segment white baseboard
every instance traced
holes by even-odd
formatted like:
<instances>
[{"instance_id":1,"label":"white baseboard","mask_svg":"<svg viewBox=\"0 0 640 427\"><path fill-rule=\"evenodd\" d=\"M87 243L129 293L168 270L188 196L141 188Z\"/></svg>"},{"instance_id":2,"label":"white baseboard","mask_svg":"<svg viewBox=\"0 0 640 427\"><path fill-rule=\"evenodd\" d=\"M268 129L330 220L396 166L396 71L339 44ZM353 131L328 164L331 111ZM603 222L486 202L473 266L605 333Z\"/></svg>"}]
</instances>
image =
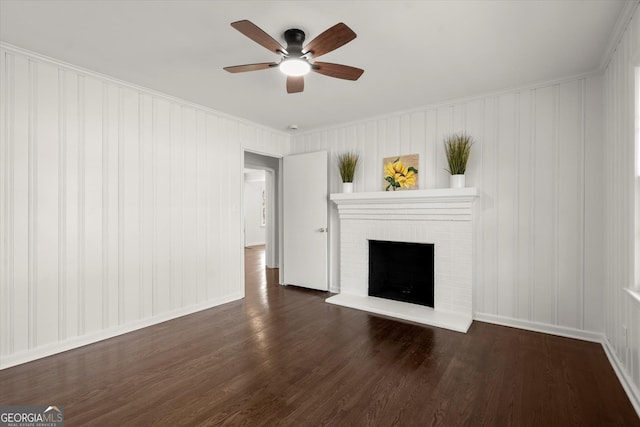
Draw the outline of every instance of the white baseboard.
<instances>
[{"instance_id":1,"label":"white baseboard","mask_svg":"<svg viewBox=\"0 0 640 427\"><path fill-rule=\"evenodd\" d=\"M582 330L536 322L523 320L483 313L474 313L474 320L505 326L550 334L593 342L602 343L603 337L601 333Z\"/></svg>"},{"instance_id":2,"label":"white baseboard","mask_svg":"<svg viewBox=\"0 0 640 427\"><path fill-rule=\"evenodd\" d=\"M53 343L7 356L0 359L0 370L1 370L73 349L111 338L157 324L201 311L243 298L243 293L238 293L207 301L202 303L160 314L149 318L139 320L107 329L98 331L78 337L70 338L64 341Z\"/></svg>"},{"instance_id":3,"label":"white baseboard","mask_svg":"<svg viewBox=\"0 0 640 427\"><path fill-rule=\"evenodd\" d=\"M623 364L617 356L615 350L611 345L606 337L603 336L602 345L612 367L638 415L640 418L640 392L634 383L632 378L628 374Z\"/></svg>"},{"instance_id":4,"label":"white baseboard","mask_svg":"<svg viewBox=\"0 0 640 427\"><path fill-rule=\"evenodd\" d=\"M474 320L489 323L560 336L570 338L593 342L601 344L608 359L626 394L639 417L640 417L640 392L627 372L623 364L617 356L615 351L603 333L581 330L542 323L527 321L483 313L474 313Z\"/></svg>"}]
</instances>

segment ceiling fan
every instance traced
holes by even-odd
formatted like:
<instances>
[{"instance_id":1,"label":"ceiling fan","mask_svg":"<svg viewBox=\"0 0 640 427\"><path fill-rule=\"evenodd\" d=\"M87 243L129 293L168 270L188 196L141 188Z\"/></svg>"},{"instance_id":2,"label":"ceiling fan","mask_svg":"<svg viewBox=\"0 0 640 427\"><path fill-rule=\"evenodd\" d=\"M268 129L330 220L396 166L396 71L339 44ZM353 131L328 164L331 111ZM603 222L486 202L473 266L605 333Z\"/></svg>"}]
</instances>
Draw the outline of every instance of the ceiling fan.
<instances>
[{"instance_id":1,"label":"ceiling fan","mask_svg":"<svg viewBox=\"0 0 640 427\"><path fill-rule=\"evenodd\" d=\"M355 81L361 76L364 70L354 67L339 64L315 61L315 59L344 45L356 38L356 34L344 23L339 23L321 33L304 47L305 33L299 29L289 29L285 31L284 38L287 44L286 49L264 31L248 20L242 20L229 24L234 28L252 40L273 52L281 56L280 62L261 63L224 67L227 72L234 73L274 68L279 68L287 77L286 89L288 93L302 92L304 88L304 76L310 71L331 77Z\"/></svg>"}]
</instances>

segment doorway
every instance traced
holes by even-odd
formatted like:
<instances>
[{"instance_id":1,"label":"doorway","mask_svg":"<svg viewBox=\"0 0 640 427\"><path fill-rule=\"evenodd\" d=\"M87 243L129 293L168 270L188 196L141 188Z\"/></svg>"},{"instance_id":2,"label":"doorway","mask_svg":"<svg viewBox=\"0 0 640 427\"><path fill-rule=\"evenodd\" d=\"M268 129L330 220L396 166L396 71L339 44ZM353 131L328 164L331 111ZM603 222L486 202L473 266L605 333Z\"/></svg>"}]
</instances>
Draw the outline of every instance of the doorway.
<instances>
[{"instance_id":1,"label":"doorway","mask_svg":"<svg viewBox=\"0 0 640 427\"><path fill-rule=\"evenodd\" d=\"M245 254L253 247L263 253L264 267L269 270L279 269L281 257L280 233L282 229L280 211L281 213L281 193L280 189L281 181L281 159L253 152L245 151L244 156L245 179L244 184L244 193L245 197L243 210ZM278 283L280 283L279 270L275 270L278 277ZM249 264L245 262L245 270Z\"/></svg>"},{"instance_id":2,"label":"doorway","mask_svg":"<svg viewBox=\"0 0 640 427\"><path fill-rule=\"evenodd\" d=\"M266 208L267 204L266 187L266 171L257 169L244 168L244 247L264 246L266 243Z\"/></svg>"}]
</instances>

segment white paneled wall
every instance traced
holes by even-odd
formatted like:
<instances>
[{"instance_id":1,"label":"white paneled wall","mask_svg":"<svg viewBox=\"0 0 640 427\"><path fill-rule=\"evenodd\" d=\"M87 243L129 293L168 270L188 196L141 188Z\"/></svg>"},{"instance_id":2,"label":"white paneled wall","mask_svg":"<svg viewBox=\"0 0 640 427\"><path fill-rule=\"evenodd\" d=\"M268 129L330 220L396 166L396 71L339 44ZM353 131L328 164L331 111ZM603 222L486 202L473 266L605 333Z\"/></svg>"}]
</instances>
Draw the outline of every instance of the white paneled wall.
<instances>
[{"instance_id":1,"label":"white paneled wall","mask_svg":"<svg viewBox=\"0 0 640 427\"><path fill-rule=\"evenodd\" d=\"M594 75L395 114L379 118L296 135L292 141L292 151L297 152L327 150L333 155L354 148L362 157L355 181L355 191L382 191L382 162L384 157L416 153L420 155L419 188L439 188L449 186L442 139L451 132L466 131L476 139L467 173L467 185L479 188L475 265L474 309L477 319L500 322L526 321L529 325L540 324L549 325L561 332L602 331L601 285L602 275L601 247L602 235L601 213L602 206L601 127L602 78ZM338 224L336 209L332 205L330 219L332 290L339 291ZM330 190L340 192L340 181L334 156L330 158Z\"/></svg>"},{"instance_id":2,"label":"white paneled wall","mask_svg":"<svg viewBox=\"0 0 640 427\"><path fill-rule=\"evenodd\" d=\"M640 67L640 11L636 10L634 17L628 26L605 71L605 123L604 132L605 148L604 152L605 170L605 210L604 214L605 232L605 275L604 280L605 328L606 344L615 365L623 375L626 387L635 397L635 404L640 403L640 307L640 301L632 297L624 288L634 288L634 235L636 240L639 236L634 233L634 185L635 181L634 146L635 119L640 112L635 111L635 69Z\"/></svg>"},{"instance_id":3,"label":"white paneled wall","mask_svg":"<svg viewBox=\"0 0 640 427\"><path fill-rule=\"evenodd\" d=\"M289 136L159 94L2 45L1 56L0 229L0 368L241 297L243 296L241 203L244 147L280 155L288 149Z\"/></svg>"}]
</instances>

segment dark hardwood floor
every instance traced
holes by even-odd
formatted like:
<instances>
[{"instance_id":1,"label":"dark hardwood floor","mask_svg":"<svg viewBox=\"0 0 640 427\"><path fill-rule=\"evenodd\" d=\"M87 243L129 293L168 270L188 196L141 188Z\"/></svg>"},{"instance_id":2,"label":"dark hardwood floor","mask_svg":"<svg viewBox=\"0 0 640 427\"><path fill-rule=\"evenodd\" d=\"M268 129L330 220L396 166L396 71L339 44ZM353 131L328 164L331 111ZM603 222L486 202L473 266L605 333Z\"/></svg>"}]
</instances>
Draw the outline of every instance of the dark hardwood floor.
<instances>
[{"instance_id":1,"label":"dark hardwood floor","mask_svg":"<svg viewBox=\"0 0 640 427\"><path fill-rule=\"evenodd\" d=\"M0 371L0 405L64 405L66 426L228 425L349 426L636 426L640 422L599 344L475 322L467 334L397 321L325 303L326 293L276 285L277 270L265 270L263 248L246 249L246 295L245 299L37 361Z\"/></svg>"}]
</instances>

